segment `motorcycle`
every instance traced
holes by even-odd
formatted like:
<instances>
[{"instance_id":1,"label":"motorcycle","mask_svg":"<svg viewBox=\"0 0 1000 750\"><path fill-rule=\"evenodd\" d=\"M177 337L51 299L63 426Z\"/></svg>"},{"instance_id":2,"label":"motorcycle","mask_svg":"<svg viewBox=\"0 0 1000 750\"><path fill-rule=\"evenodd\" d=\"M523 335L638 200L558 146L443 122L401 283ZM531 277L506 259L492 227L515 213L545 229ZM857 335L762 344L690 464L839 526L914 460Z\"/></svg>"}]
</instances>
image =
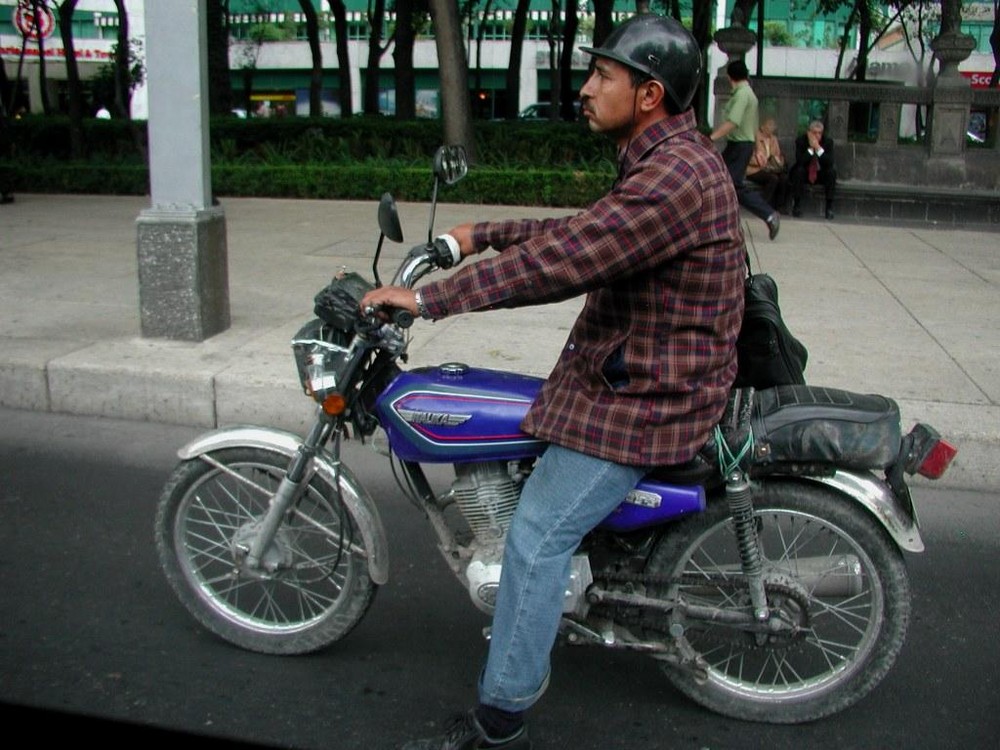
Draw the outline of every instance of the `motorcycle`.
<instances>
[{"instance_id":1,"label":"motorcycle","mask_svg":"<svg viewBox=\"0 0 1000 750\"><path fill-rule=\"evenodd\" d=\"M956 451L929 425L919 424L902 436L897 405L889 398L800 384L762 389L734 388L721 422L698 456L682 466L663 466L649 473L585 539L574 555L560 630L561 643L641 652L660 662L667 680L692 700L725 716L772 723L798 723L830 715L862 700L885 676L903 647L912 601L903 554L924 549L905 475L942 476ZM301 654L325 648L345 637L362 620L389 574L387 540L376 503L341 458L342 438L383 443L400 490L421 509L435 532L443 558L479 610L493 612L505 538L523 484L546 445L518 428L542 382L540 378L454 363L403 370L414 317L404 310L360 310L360 299L373 285L356 273L343 271L315 296L314 317L291 340L303 392L317 403L316 418L304 439L285 431L244 424L211 431L186 444L158 502L154 531L162 569L181 603L209 631L238 647L268 654ZM438 188L459 181L469 169L461 147L443 147L436 152L428 240L410 249L391 283L412 288L428 274L459 262L445 238L432 236ZM379 235L372 268L376 286L384 241L403 242L395 201L386 193L378 205ZM423 468L429 464L453 464L454 480L443 492L433 489Z\"/></svg>"}]
</instances>

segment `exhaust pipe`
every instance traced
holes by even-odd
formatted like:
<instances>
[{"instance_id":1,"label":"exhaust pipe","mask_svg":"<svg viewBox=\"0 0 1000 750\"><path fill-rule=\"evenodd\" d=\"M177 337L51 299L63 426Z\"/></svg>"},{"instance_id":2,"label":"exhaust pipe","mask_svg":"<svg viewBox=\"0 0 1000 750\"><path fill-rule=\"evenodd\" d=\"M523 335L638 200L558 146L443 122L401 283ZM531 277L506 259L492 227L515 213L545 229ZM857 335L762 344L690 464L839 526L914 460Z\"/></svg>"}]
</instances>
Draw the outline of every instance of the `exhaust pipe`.
<instances>
[{"instance_id":1,"label":"exhaust pipe","mask_svg":"<svg viewBox=\"0 0 1000 750\"><path fill-rule=\"evenodd\" d=\"M864 586L861 564L857 556L849 554L809 557L792 560L764 561L763 570L765 580L772 579L775 575L786 576L795 583L803 587L811 596L822 597L849 597L862 593ZM717 569L718 573L742 575L742 570L740 564L721 565ZM684 587L688 592L709 594L713 590L711 586L701 587Z\"/></svg>"}]
</instances>

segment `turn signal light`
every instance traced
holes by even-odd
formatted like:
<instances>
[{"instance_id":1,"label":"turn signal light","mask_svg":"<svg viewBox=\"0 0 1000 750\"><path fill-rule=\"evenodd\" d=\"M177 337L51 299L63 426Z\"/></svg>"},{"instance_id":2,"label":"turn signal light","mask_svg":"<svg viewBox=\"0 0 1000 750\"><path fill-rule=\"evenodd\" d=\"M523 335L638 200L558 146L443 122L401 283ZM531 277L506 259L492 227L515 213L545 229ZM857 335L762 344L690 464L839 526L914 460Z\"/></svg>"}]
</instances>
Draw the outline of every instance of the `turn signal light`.
<instances>
[{"instance_id":1,"label":"turn signal light","mask_svg":"<svg viewBox=\"0 0 1000 750\"><path fill-rule=\"evenodd\" d=\"M346 399L339 393L334 392L327 395L322 404L323 411L329 415L336 416L344 412L346 405Z\"/></svg>"}]
</instances>

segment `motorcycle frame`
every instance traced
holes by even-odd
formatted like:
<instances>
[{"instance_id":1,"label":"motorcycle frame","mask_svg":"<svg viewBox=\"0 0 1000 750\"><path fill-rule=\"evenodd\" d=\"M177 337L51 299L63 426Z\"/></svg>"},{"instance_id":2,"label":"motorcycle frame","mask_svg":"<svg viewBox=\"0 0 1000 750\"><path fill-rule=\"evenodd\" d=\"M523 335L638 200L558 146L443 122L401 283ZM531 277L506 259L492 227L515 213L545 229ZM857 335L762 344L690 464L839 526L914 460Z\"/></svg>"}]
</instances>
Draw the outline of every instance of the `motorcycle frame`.
<instances>
[{"instance_id":1,"label":"motorcycle frame","mask_svg":"<svg viewBox=\"0 0 1000 750\"><path fill-rule=\"evenodd\" d=\"M366 550L365 555L372 581L382 586L389 580L389 551L385 528L375 502L350 469L327 451L317 450L312 457L302 485L316 472L333 487L339 487L342 500L358 526ZM886 483L865 472L837 471L833 476L800 478L828 486L864 507L881 525L901 549L911 552L922 552L924 547L912 503L901 501ZM212 453L229 448L246 447L270 451L284 456L290 463L296 459L303 444L301 436L282 430L251 425L236 425L211 431L197 437L178 450L179 459L186 460L200 458L241 480L240 476L210 458ZM434 494L419 463L403 462L403 466L418 492L447 562L456 574L461 574L463 561L454 557L457 545L434 501Z\"/></svg>"}]
</instances>

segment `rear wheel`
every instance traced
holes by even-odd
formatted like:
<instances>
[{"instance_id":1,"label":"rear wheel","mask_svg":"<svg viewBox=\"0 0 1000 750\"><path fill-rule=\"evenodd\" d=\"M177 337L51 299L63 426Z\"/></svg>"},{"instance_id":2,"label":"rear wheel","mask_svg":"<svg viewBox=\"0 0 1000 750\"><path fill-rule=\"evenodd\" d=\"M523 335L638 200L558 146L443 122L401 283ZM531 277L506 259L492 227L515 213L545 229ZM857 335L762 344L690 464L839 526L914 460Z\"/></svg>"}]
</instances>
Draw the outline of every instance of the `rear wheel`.
<instances>
[{"instance_id":1,"label":"rear wheel","mask_svg":"<svg viewBox=\"0 0 1000 750\"><path fill-rule=\"evenodd\" d=\"M709 666L707 681L698 682L691 673L664 666L672 683L692 699L718 713L742 719L778 723L806 722L843 710L870 692L888 673L904 642L910 611L910 587L901 553L875 518L863 508L820 484L792 483L763 483L753 502L763 555L769 609L798 630L766 636L715 623L687 619L687 639ZM726 502L712 504L705 513L688 519L663 539L650 558L650 572L685 581L664 585L657 595L683 599L689 604L743 612L750 611L749 596L736 582L741 578L738 548Z\"/></svg>"},{"instance_id":2,"label":"rear wheel","mask_svg":"<svg viewBox=\"0 0 1000 750\"><path fill-rule=\"evenodd\" d=\"M179 464L161 494L156 519L156 543L163 571L183 604L199 622L220 637L247 650L276 654L299 654L318 650L344 637L362 619L377 589L369 577L363 539L336 489L315 474L279 528L273 543L265 553L261 569L250 570L243 561L247 539L266 510L270 498L284 474L289 460L282 454L250 448L230 448L210 455L225 471L198 457Z\"/></svg>"}]
</instances>

